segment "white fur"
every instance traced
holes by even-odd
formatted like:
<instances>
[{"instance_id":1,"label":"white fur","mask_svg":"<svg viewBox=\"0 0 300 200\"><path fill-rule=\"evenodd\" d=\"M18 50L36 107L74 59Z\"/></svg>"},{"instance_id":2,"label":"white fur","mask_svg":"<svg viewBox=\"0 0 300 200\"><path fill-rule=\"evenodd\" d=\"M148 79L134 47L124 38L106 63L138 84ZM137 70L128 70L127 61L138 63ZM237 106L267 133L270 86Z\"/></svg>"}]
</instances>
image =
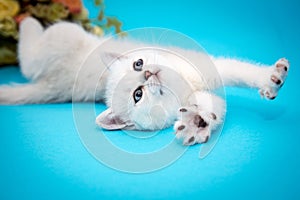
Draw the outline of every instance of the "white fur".
<instances>
[{"instance_id":1,"label":"white fur","mask_svg":"<svg viewBox=\"0 0 300 200\"><path fill-rule=\"evenodd\" d=\"M260 89L261 95L270 98L275 98L280 87L270 80L271 75L275 75L274 80L284 82L287 72L283 67L289 67L288 61L284 59L279 60L274 67L249 63L231 59L209 57L203 53L174 47L163 48L120 39L106 38L98 38L86 32L78 25L65 22L58 23L45 30L35 19L29 17L23 21L20 27L19 57L21 70L24 76L31 80L29 84L5 86L0 87L0 104L11 104L46 103L73 101L77 102L88 101L104 101L109 108L97 117L96 122L106 129L116 129L123 128L128 129L151 130L164 128L172 125L177 118L177 111L179 107L197 104L197 110L193 109L187 118L179 118L175 125L175 131L183 123L187 123L195 114L200 116L210 124L203 135L192 136L196 138L192 141L189 134L185 134L185 144L192 144L205 141L206 136L222 122L222 118L225 112L225 105L222 99L207 91L224 85L229 85L253 87ZM132 95L138 86L143 86L143 97L138 103L134 102ZM133 62L141 58L144 62L143 71L139 72L133 70ZM148 78L143 74L147 71L155 74ZM213 121L210 116L217 116Z\"/></svg>"}]
</instances>

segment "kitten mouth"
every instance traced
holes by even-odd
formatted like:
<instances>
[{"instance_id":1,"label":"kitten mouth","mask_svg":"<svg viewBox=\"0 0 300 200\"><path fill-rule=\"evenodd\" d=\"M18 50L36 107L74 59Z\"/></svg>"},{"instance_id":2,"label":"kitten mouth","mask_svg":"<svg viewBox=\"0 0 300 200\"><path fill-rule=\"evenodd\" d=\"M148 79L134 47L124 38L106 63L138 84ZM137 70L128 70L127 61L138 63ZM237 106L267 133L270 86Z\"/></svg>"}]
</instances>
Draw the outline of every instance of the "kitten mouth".
<instances>
[{"instance_id":1,"label":"kitten mouth","mask_svg":"<svg viewBox=\"0 0 300 200\"><path fill-rule=\"evenodd\" d=\"M158 77L159 76L157 76L160 71L159 71L155 73L150 74L152 75L150 76L149 76L147 80L145 85L149 88L150 92L154 94L158 94L162 95L162 88L161 90L162 86L161 83Z\"/></svg>"}]
</instances>

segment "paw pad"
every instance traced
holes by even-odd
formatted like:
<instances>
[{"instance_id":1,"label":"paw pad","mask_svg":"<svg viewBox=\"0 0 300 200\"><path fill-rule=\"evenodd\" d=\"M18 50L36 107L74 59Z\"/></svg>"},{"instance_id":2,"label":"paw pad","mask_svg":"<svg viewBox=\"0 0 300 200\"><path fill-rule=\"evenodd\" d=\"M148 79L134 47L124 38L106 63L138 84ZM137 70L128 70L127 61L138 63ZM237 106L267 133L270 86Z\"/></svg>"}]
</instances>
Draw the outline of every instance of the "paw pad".
<instances>
[{"instance_id":1,"label":"paw pad","mask_svg":"<svg viewBox=\"0 0 300 200\"><path fill-rule=\"evenodd\" d=\"M189 137L188 143L193 143L195 141L195 137L193 135L190 139Z\"/></svg>"},{"instance_id":2,"label":"paw pad","mask_svg":"<svg viewBox=\"0 0 300 200\"><path fill-rule=\"evenodd\" d=\"M203 118L199 115L196 115L194 118L194 124L199 128L200 127L204 128L208 125L207 122L205 122Z\"/></svg>"},{"instance_id":3,"label":"paw pad","mask_svg":"<svg viewBox=\"0 0 300 200\"><path fill-rule=\"evenodd\" d=\"M192 145L198 143L204 143L208 140L211 133L210 120L214 120L218 117L213 113L207 113L202 111L196 106L191 106L187 108L184 107L179 109L178 112L178 120L175 124L174 129L175 129L176 137L179 139L183 139L183 144L186 145Z\"/></svg>"},{"instance_id":4,"label":"paw pad","mask_svg":"<svg viewBox=\"0 0 300 200\"><path fill-rule=\"evenodd\" d=\"M270 78L268 83L262 88L259 91L261 96L271 100L275 99L278 93L278 92L283 85L285 81L286 77L288 73L289 67L289 62L287 59L283 58L281 59L279 59L275 64L275 66L271 72Z\"/></svg>"},{"instance_id":5,"label":"paw pad","mask_svg":"<svg viewBox=\"0 0 300 200\"><path fill-rule=\"evenodd\" d=\"M279 71L283 71L282 70L286 72L288 71L289 67L289 61L287 59L283 58L282 58L278 60L275 65L276 65L276 69Z\"/></svg>"},{"instance_id":6,"label":"paw pad","mask_svg":"<svg viewBox=\"0 0 300 200\"><path fill-rule=\"evenodd\" d=\"M182 125L178 127L177 130L180 131L184 129L185 127L186 126Z\"/></svg>"},{"instance_id":7,"label":"paw pad","mask_svg":"<svg viewBox=\"0 0 300 200\"><path fill-rule=\"evenodd\" d=\"M182 108L178 110L181 112L187 112L187 109L186 108Z\"/></svg>"},{"instance_id":8,"label":"paw pad","mask_svg":"<svg viewBox=\"0 0 300 200\"><path fill-rule=\"evenodd\" d=\"M274 75L273 76L272 74L271 79L275 84L279 85L283 82L281 80Z\"/></svg>"}]
</instances>

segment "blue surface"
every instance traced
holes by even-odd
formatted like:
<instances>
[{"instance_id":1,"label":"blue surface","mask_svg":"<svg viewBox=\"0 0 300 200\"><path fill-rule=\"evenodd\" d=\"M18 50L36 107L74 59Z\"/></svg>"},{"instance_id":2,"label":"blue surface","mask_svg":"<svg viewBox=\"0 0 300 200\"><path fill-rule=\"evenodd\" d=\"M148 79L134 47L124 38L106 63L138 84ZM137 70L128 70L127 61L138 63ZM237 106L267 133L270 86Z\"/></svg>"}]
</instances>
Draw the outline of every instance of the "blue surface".
<instances>
[{"instance_id":1,"label":"blue surface","mask_svg":"<svg viewBox=\"0 0 300 200\"><path fill-rule=\"evenodd\" d=\"M300 44L300 7L298 1L215 1L155 1L128 1L106 0L106 14L118 16L124 23L124 30L147 26L170 28L181 32L195 39L211 54L232 56L249 59L271 64L281 57L286 57L292 62L289 77L277 99L273 101L261 100L257 91L233 88L227 88L228 113L223 131L218 143L211 153L203 160L198 159L200 145L190 147L178 160L168 167L151 173L141 174L133 174L117 171L102 164L90 155L81 142L74 123L71 104L11 106L0 106L1 137L0 142L0 199L161 199L165 198L176 199L300 199L300 150L299 146L300 136L299 119L300 109L298 105L300 94L299 86L300 64L299 50ZM148 140L143 140L130 137L123 133L113 132L107 134L110 140L117 145L130 151L147 152L172 139L173 135L167 131ZM15 67L0 68L0 83L19 82L26 82ZM85 1L93 14L93 9L89 4L90 0ZM85 109L86 104L79 104L78 107ZM97 105L97 109L104 109L103 105Z\"/></svg>"}]
</instances>

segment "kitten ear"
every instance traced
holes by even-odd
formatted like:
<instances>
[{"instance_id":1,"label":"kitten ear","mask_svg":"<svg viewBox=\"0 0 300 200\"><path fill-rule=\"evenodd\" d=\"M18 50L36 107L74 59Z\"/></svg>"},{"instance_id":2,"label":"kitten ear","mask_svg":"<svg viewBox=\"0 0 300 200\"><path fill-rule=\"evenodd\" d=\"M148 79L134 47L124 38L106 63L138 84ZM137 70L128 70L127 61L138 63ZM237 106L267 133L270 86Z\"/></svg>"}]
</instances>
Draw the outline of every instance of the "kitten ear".
<instances>
[{"instance_id":1,"label":"kitten ear","mask_svg":"<svg viewBox=\"0 0 300 200\"><path fill-rule=\"evenodd\" d=\"M127 125L126 123L122 121L119 117L114 114L111 108L108 108L108 109L104 111L99 115L97 116L96 120L96 124L105 129L110 130L116 130L125 128Z\"/></svg>"},{"instance_id":2,"label":"kitten ear","mask_svg":"<svg viewBox=\"0 0 300 200\"><path fill-rule=\"evenodd\" d=\"M114 62L112 61L119 60L122 58L122 55L117 53L109 52L104 52L102 53L101 54L101 59L102 61L105 65L106 66L108 67Z\"/></svg>"}]
</instances>

